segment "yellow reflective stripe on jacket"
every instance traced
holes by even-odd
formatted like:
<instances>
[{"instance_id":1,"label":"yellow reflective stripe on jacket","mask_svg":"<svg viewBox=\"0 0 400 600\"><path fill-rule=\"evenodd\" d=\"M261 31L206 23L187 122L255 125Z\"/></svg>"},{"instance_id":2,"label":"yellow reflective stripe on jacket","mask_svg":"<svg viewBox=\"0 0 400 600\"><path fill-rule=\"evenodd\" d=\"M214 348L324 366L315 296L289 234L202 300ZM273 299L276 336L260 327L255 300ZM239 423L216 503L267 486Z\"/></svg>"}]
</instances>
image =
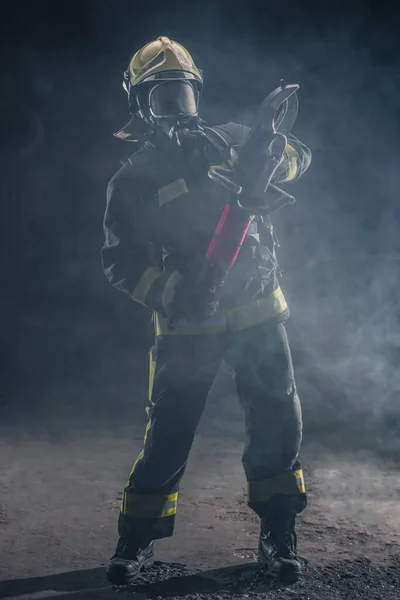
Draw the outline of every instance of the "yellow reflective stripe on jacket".
<instances>
[{"instance_id":1,"label":"yellow reflective stripe on jacket","mask_svg":"<svg viewBox=\"0 0 400 600\"><path fill-rule=\"evenodd\" d=\"M158 313L155 313L154 317L155 335L157 336L170 335L199 335L216 333L225 330L227 326L226 316L223 310L221 311L213 317L204 321L195 323L182 318L171 327L168 320Z\"/></svg>"},{"instance_id":2,"label":"yellow reflective stripe on jacket","mask_svg":"<svg viewBox=\"0 0 400 600\"><path fill-rule=\"evenodd\" d=\"M142 304L146 305L146 298L149 291L154 282L164 273L159 267L148 267L144 272L140 278L133 291L131 297L136 301Z\"/></svg>"},{"instance_id":3,"label":"yellow reflective stripe on jacket","mask_svg":"<svg viewBox=\"0 0 400 600\"><path fill-rule=\"evenodd\" d=\"M228 325L231 331L237 331L257 325L286 311L288 307L282 291L279 286L273 293L266 297L255 300L245 305L227 311Z\"/></svg>"},{"instance_id":4,"label":"yellow reflective stripe on jacket","mask_svg":"<svg viewBox=\"0 0 400 600\"><path fill-rule=\"evenodd\" d=\"M158 189L157 194L160 206L161 206L175 199L188 192L188 188L184 179L179 179L175 181Z\"/></svg>"},{"instance_id":5,"label":"yellow reflective stripe on jacket","mask_svg":"<svg viewBox=\"0 0 400 600\"><path fill-rule=\"evenodd\" d=\"M142 494L130 493L124 490L121 508L121 513L130 517L143 518L158 518L170 516L176 514L177 506L178 492L168 495Z\"/></svg>"},{"instance_id":6,"label":"yellow reflective stripe on jacket","mask_svg":"<svg viewBox=\"0 0 400 600\"><path fill-rule=\"evenodd\" d=\"M302 469L294 471L290 471L280 475L262 480L248 482L248 502L263 502L267 501L273 496L277 494L293 495L301 493L305 493L305 484Z\"/></svg>"},{"instance_id":7,"label":"yellow reflective stripe on jacket","mask_svg":"<svg viewBox=\"0 0 400 600\"><path fill-rule=\"evenodd\" d=\"M287 169L288 169L286 177L280 181L280 183L289 182L293 180L296 177L298 168L298 155L296 149L291 145L287 143L285 150L287 161Z\"/></svg>"},{"instance_id":8,"label":"yellow reflective stripe on jacket","mask_svg":"<svg viewBox=\"0 0 400 600\"><path fill-rule=\"evenodd\" d=\"M237 331L257 325L286 311L288 306L280 286L270 295L250 302L244 305L231 309L218 311L214 316L199 323L190 322L184 319L179 320L173 327L169 326L168 321L159 314L155 313L154 318L155 330L156 336L167 335L193 335L210 334L228 330L233 331Z\"/></svg>"}]
</instances>

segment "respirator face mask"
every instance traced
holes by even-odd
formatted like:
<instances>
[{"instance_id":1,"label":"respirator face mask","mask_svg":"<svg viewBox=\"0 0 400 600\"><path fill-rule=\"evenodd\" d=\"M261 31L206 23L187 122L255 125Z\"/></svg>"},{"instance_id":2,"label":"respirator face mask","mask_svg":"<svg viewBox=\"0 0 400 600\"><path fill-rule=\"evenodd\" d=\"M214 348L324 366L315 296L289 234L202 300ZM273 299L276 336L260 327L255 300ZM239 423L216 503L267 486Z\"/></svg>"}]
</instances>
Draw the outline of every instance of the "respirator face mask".
<instances>
[{"instance_id":1,"label":"respirator face mask","mask_svg":"<svg viewBox=\"0 0 400 600\"><path fill-rule=\"evenodd\" d=\"M170 121L178 121L192 118L198 116L198 102L197 93L193 86L188 81L178 80L162 81L150 89L148 101L150 113L153 118L158 120L163 119Z\"/></svg>"}]
</instances>

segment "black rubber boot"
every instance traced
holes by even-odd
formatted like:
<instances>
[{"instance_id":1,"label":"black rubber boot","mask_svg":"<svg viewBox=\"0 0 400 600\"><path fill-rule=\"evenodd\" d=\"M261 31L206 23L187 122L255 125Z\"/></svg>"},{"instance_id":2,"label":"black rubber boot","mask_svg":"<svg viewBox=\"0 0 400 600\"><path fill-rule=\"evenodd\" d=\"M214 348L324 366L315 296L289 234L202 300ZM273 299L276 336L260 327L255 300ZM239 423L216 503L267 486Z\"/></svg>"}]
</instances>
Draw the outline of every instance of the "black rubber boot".
<instances>
[{"instance_id":1,"label":"black rubber boot","mask_svg":"<svg viewBox=\"0 0 400 600\"><path fill-rule=\"evenodd\" d=\"M140 574L141 570L152 563L154 554L154 541L144 548L138 548L136 544L129 543L122 537L120 536L114 556L112 557L106 570L107 579L112 583L120 586L133 584L135 580Z\"/></svg>"},{"instance_id":2,"label":"black rubber boot","mask_svg":"<svg viewBox=\"0 0 400 600\"><path fill-rule=\"evenodd\" d=\"M266 523L263 518L258 551L258 561L265 566L269 575L280 580L283 583L293 583L297 581L301 574L301 566L297 556L297 537L295 531L295 515L288 518L277 520L273 523Z\"/></svg>"}]
</instances>

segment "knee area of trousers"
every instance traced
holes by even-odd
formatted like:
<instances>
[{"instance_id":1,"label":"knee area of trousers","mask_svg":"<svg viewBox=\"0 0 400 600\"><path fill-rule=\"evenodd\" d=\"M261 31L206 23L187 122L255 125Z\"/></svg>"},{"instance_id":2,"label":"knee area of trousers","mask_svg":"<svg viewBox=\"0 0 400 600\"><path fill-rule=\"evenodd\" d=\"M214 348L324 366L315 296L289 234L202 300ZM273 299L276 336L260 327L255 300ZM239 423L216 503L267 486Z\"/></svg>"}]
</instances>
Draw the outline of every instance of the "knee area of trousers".
<instances>
[{"instance_id":1,"label":"knee area of trousers","mask_svg":"<svg viewBox=\"0 0 400 600\"><path fill-rule=\"evenodd\" d=\"M302 430L302 412L300 400L295 387L288 389L284 395L284 393L280 394L279 399L280 397L279 407L282 414L282 419L283 423L287 422L290 426L296 429Z\"/></svg>"},{"instance_id":2,"label":"knee area of trousers","mask_svg":"<svg viewBox=\"0 0 400 600\"><path fill-rule=\"evenodd\" d=\"M278 432L281 437L289 441L295 439L299 436L301 437L303 425L302 418L302 412L300 400L295 390L288 393L286 390L273 393L273 398L267 399L258 413L258 417L261 422L265 423L266 433L270 429L269 435L275 438Z\"/></svg>"},{"instance_id":3,"label":"knee area of trousers","mask_svg":"<svg viewBox=\"0 0 400 600\"><path fill-rule=\"evenodd\" d=\"M154 403L149 412L149 417L152 421L156 419L163 422L163 429L166 429L175 431L177 427L182 428L186 427L196 426L204 408L205 399L200 401L188 394L177 394L168 398L155 399Z\"/></svg>"}]
</instances>

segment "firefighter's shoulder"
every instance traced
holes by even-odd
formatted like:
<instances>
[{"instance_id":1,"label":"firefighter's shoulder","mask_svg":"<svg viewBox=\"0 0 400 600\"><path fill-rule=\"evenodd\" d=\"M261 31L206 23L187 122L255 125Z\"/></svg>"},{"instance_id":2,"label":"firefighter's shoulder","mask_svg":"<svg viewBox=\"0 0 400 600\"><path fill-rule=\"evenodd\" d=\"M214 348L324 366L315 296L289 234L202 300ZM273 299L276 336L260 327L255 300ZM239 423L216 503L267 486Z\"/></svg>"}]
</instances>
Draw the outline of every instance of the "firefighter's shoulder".
<instances>
[{"instance_id":1,"label":"firefighter's shoulder","mask_svg":"<svg viewBox=\"0 0 400 600\"><path fill-rule=\"evenodd\" d=\"M148 163L148 153L142 146L133 153L124 161L122 161L122 165L113 177L111 181L113 180L118 181L120 180L141 178L145 175L146 171L146 167Z\"/></svg>"},{"instance_id":2,"label":"firefighter's shoulder","mask_svg":"<svg viewBox=\"0 0 400 600\"><path fill-rule=\"evenodd\" d=\"M122 165L109 181L107 189L107 194L108 198L116 194L122 194L125 190L132 193L132 189L138 190L142 185L146 180L147 175L148 177L149 165L148 156L144 149L140 148L131 155Z\"/></svg>"}]
</instances>

